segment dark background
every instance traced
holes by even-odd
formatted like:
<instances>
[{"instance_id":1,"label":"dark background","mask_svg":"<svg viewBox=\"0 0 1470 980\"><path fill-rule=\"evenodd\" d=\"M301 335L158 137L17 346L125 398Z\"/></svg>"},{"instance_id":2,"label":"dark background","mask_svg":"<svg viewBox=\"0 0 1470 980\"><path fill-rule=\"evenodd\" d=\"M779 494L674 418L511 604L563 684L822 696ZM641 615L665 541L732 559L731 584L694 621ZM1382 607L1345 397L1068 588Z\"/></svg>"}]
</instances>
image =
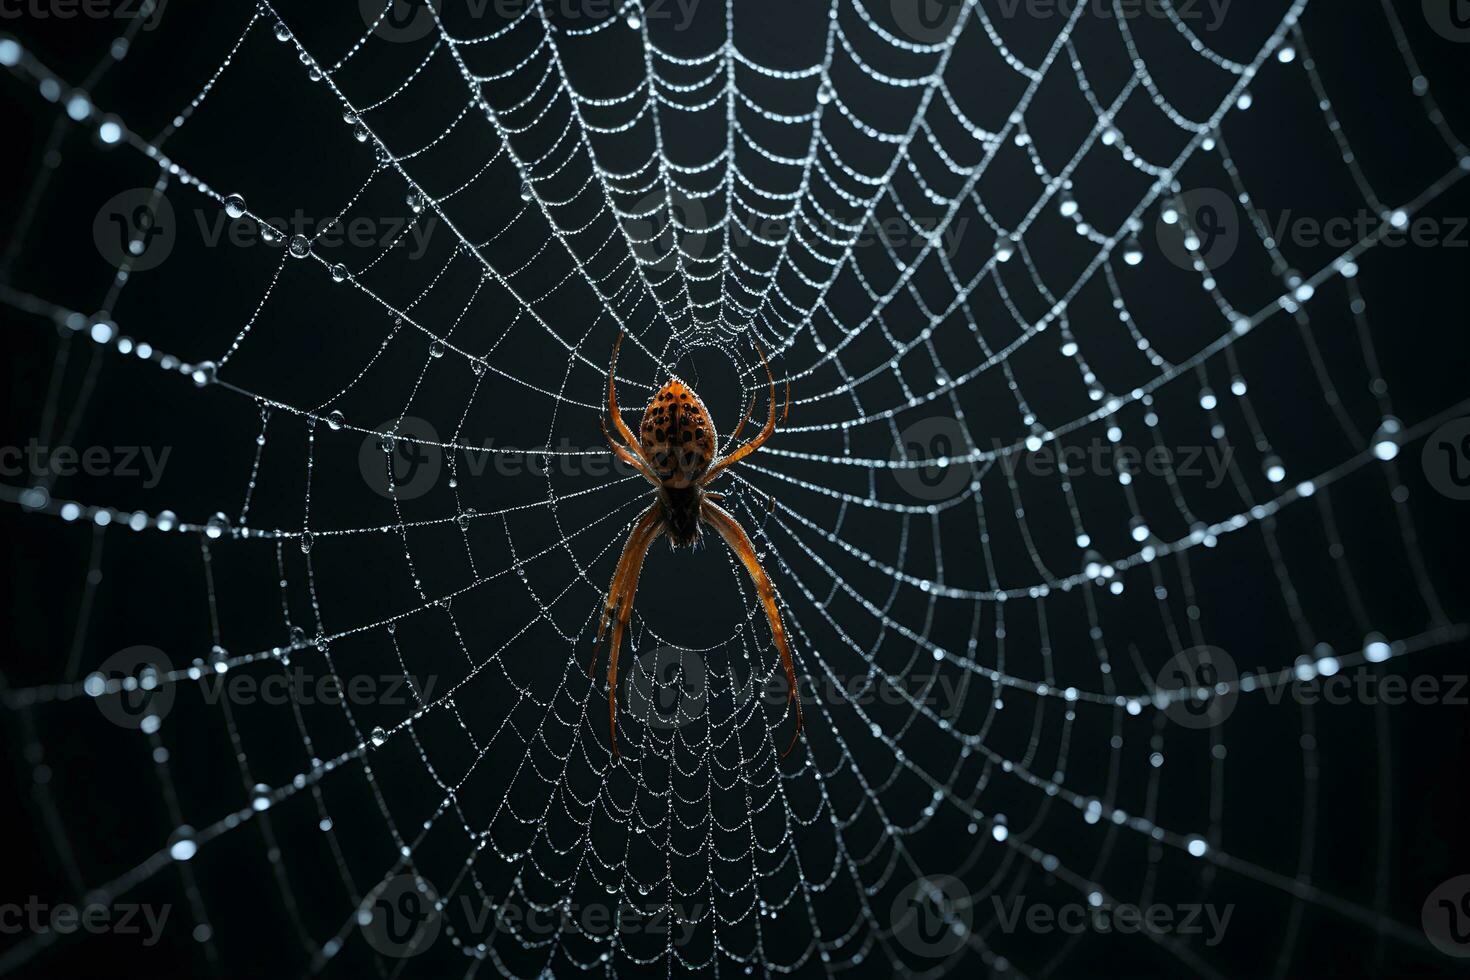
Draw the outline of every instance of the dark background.
<instances>
[{"instance_id":1,"label":"dark background","mask_svg":"<svg viewBox=\"0 0 1470 980\"><path fill-rule=\"evenodd\" d=\"M177 239L164 262L109 299L113 270L92 238L93 219L115 193L154 185L158 166L128 147L102 147L14 73L0 81L12 176L0 198L7 287L115 324L186 363L219 359L248 323L250 331L212 388L95 344L7 301L5 446L61 431L71 446L152 446L172 452L157 488L117 474L53 481L50 496L202 522L217 510L236 523L254 470L248 526L287 535L203 543L200 534L100 530L3 505L11 616L3 682L11 692L78 681L118 649L148 643L182 667L220 643L236 658L291 642L291 627L337 639L291 658L308 675L434 677L456 709L431 711L360 762L366 732L402 725L403 705L218 707L183 683L161 731L171 773L164 787L147 737L112 726L84 699L6 708L3 748L16 792L5 895L73 903L161 850L177 823L204 827L248 805L252 782L278 787L345 752L344 768L206 843L192 862L151 872L117 899L171 905L170 929L156 948L128 936L72 937L25 959L18 975L61 976L110 969L232 976L311 972L318 945L346 929L329 974L451 975L475 965L446 940L409 962L376 957L349 923L354 903L398 858L391 825L415 844L415 867L447 890L473 849L456 812L434 817L448 782L465 819L513 852L541 821L565 844L598 788L651 823L667 819L666 787L701 800L704 722L689 726L672 776L668 734L620 717L627 768L608 771L602 697L583 680L596 607L644 488L587 471L602 445L595 418L618 318L633 331L619 368L626 405L640 405L670 366L692 381L726 432L761 381L751 345L676 311L677 337L644 291L601 304L516 190L520 181L475 109L440 143L469 93L442 51L392 100L430 44L372 41L333 77L395 154L405 167L546 323L538 326L438 227L421 258L350 246L283 263L279 247L208 245L219 204L173 179ZM1039 777L1212 844L1273 878L1216 867L1079 814L898 706L809 698L806 743L780 764L762 739L790 737L779 697L713 752L727 766L750 770L758 816L739 783L710 792L723 854L762 844L763 898L782 903L797 884L770 779L779 768L805 878L832 881L811 898L824 935L865 934L914 875L884 831L905 827L906 854L924 871L964 879L986 944L1027 975L1451 975L1456 964L1425 945L1418 924L1425 895L1466 866L1464 707L1270 704L1246 694L1218 735L1229 755L1212 766L1210 735L1088 704L1067 724L1058 700L995 690L971 674L954 727ZM947 584L979 590L1059 581L1084 563L1057 479L1020 477L1015 494L997 469L938 516L843 506L810 485L912 505L890 473L766 453L726 487L745 526L772 530L765 563L789 607L800 670L822 685L873 676L962 678L834 584L834 575L928 641L1018 677L1106 692L1135 692L1194 633L1250 670L1284 670L1321 642L1351 654L1372 630L1396 639L1462 624L1465 506L1434 492L1419 465L1422 431L1393 465L1366 464L1278 517L1124 574L1122 598L1085 586L1035 602L933 601L824 541L824 529L913 576L935 577L937 539ZM1275 496L1261 462L1279 454L1293 484L1362 454L1382 419L1343 282L1323 284L1304 324L1281 313L1154 396L1166 446L1212 445L1198 389L1218 392L1240 479L1182 488L1196 517L1215 522ZM255 216L408 216L403 180L380 174L334 98L260 22L165 152L219 193L241 192ZM1312 5L1305 37L1365 174L1386 203L1402 204L1456 164L1423 113L1377 5ZM1462 247L1371 250L1357 282L1395 414L1412 428L1467 397ZM758 319L779 379L793 374L793 426L839 422L935 387L925 349L882 367L927 321L912 295L894 300L879 327L843 337L874 305L849 271L793 342ZM1259 209L1328 218L1364 207L1299 66L1270 62L1222 132ZM674 554L658 544L645 569L631 649L695 648L713 676L779 673L747 583L719 545ZM172 5L90 89L95 102L152 141L212 75L253 13L248 4ZM989 897L1074 902L1089 879L1120 900L1235 904L1226 942L1178 956L1139 937L1001 935ZM372 492L358 464L364 441L401 413L428 420L445 442L572 449L549 473L464 471L397 505ZM1157 204L1143 214L1144 265L1115 267L1135 321L1165 357L1182 362L1227 329L1195 274L1169 266L1154 237ZM537 190L556 210L590 272L622 284L621 245L581 156ZM1133 349L1098 275L1070 303L1069 326L1108 392L1122 394L1158 373ZM774 68L820 60L825 9L756 1L736 6L736 43ZM1094 408L1054 328L1009 358L1017 385L1042 423L1061 424ZM2 24L63 80L86 80L120 29L118 20L27 18ZM1022 86L972 24L947 70L951 91L978 125L999 131ZM1229 84L1147 17L1132 24L1147 65L1181 112L1207 115ZM559 38L570 79L588 95L622 94L646 73L633 33ZM1040 156L1055 172L1093 125L1064 57L1026 116ZM973 295L970 314L992 350L1003 346L1049 307L1015 259ZM1147 191L1147 178L1094 149L1073 187L1089 222L1111 231ZM1397 9L1451 127L1464 134L1463 47L1439 37L1407 2ZM590 817L597 850L640 880L673 849L703 846L698 827L657 843L599 809ZM1028 432L1000 371L957 389L970 434L984 448ZM1024 241L1049 288L1066 289L1096 251L1048 206ZM1013 228L1042 191L1023 152L1008 146L975 186L997 223ZM281 6L297 39L327 64L347 51L364 26L355 4ZM1130 555L1129 506L1111 478L1073 481L1094 549ZM1131 73L1115 24L1088 12L1074 38L1090 83L1107 103ZM875 127L903 131L915 102L874 84L839 51L832 74L839 95ZM1284 290L1250 233L1216 275L1236 308L1253 313ZM875 424L778 435L771 448L888 459L895 430ZM662 120L667 154L685 165L708 159L725 141L724 105ZM1138 94L1116 121L1146 159L1171 160L1187 138ZM1005 816L1018 849L997 846L954 806L925 815L935 788L895 761L894 745L968 806ZM1250 57L1286 4L1236 8L1208 43L1231 57ZM790 963L812 935L800 888L778 920L760 919L767 960ZM1444 678L1465 674L1466 643L1440 642L1372 670ZM694 56L719 43L724 11L701 5L689 30L649 24L669 51ZM935 327L936 354L952 376L984 359L962 312ZM1163 541L1190 533L1164 485L1140 479L1137 506ZM742 87L774 111L807 111L817 82L779 85L739 68ZM994 235L971 204L953 268L966 281L991 257ZM996 21L1019 58L1037 65L1057 30L1054 19ZM458 348L431 361L426 335L326 272L332 261ZM465 49L468 71L489 76L518 62L540 33ZM488 87L485 97L519 131L540 68ZM604 168L624 172L651 153L648 123L597 144ZM841 21L877 68L913 77L924 59L884 52L848 9ZM845 157L881 174L886 152L833 118L825 131ZM756 941L747 892L723 905L722 943L748 951ZM523 160L556 145L564 103L513 141ZM1229 186L1216 154L1200 153L1180 174L1184 188ZM939 964L892 950L907 967L965 974L995 963L974 949ZM257 459L260 401L347 418L343 431L276 409ZM750 118L751 132L798 157L808 130ZM736 157L753 184L790 189L790 174L745 149ZM838 849L813 767L870 889L861 899ZM913 278L923 301L942 308L954 294L932 257ZM880 294L895 281L886 251L867 245L856 262ZM472 866L489 895L509 888L508 864L487 849ZM881 948L852 965L848 948L828 968L884 976L895 968ZM1365 922L1282 887L1294 879L1367 911ZM1427 206L1447 227L1470 206L1463 182ZM902 170L892 186L916 218L940 216ZM497 940L505 969L534 975L545 956ZM855 395L804 401L849 384L815 346L843 347ZM539 853L539 898L577 861ZM935 113L940 142L979 155L950 115ZM1336 252L1287 245L1288 261L1311 273ZM1402 482L1416 542L1406 543L1390 493ZM955 408L945 401L898 413L897 428ZM1134 404L1118 414L1131 443L1149 438ZM566 948L592 969L603 946L573 937ZM487 34L493 21L448 15L458 35ZM778 283L803 306L815 297L787 268ZM676 862L682 888L700 888L701 861ZM1068 873L1048 876L1025 854L1054 853ZM730 890L749 884L749 864L714 874ZM444 609L419 607L497 572ZM1249 379L1249 405L1226 394L1234 373ZM304 514L316 537L309 558L297 545ZM589 122L622 121L625 111L592 107ZM931 153L915 151L925 176L943 172ZM666 972L619 957L618 973ZM578 901L607 900L581 877ZM1251 444L1250 410L1271 444ZM545 793L565 768L569 797ZM679 310L677 279L657 291Z\"/></svg>"}]
</instances>

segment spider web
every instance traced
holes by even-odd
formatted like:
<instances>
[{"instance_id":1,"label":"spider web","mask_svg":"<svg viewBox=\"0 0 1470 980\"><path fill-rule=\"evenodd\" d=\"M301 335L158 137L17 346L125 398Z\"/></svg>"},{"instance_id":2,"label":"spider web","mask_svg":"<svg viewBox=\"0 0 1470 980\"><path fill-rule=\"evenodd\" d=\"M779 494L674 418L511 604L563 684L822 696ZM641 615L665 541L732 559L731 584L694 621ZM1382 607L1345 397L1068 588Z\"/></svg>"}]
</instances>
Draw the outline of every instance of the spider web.
<instances>
[{"instance_id":1,"label":"spider web","mask_svg":"<svg viewBox=\"0 0 1470 980\"><path fill-rule=\"evenodd\" d=\"M18 324L58 327L35 433L61 444L87 422L176 447L170 481L97 500L47 477L0 491L39 538L83 535L90 577L38 665L7 667L5 704L47 846L73 899L178 901L200 955L228 974L241 962L414 973L945 973L967 967L1036 976L1109 958L1118 970L1283 971L1325 936L1350 959L1438 955L1389 900L1390 792L1343 778L1340 767L1390 751L1333 729L1324 709L1269 698L1274 683L1425 657L1466 637L1417 536L1424 519L1396 457L1467 407L1414 360L1390 377L1371 282L1395 299L1427 285L1378 246L1426 212L1470 170L1470 154L1436 104L1397 10L1365 4L1365 72L1400 101L1377 117L1330 93L1344 66L1315 51L1306 0L1231 10L1229 31L1206 33L1184 3L1131 17L1118 0L1017 18L1014 5L965 2L942 11L838 0L825 9L689 8L629 3L590 15L538 2L495 14L444 4L359 11L223 4L195 13L144 6L86 77L64 77L24 42L0 41L11 90L56 114L38 177L26 185L0 296ZM672 370L692 382L726 426L767 396L754 340L793 394L790 420L722 486L776 584L805 694L806 730L784 761L793 718L758 598L724 547L650 554L621 667L620 764L608 756L605 683L585 679L597 610L645 484L608 466L598 430L612 341L623 330L620 403L636 413ZM1018 898L1051 905L1239 903L1220 945L1181 931L1035 936L1003 924ZM18 273L43 239L79 249L83 226L47 220L68 194L93 207L115 190L145 209L106 273L31 282ZM1276 238L1254 195L1366 212L1344 245L1309 250ZM314 679L401 678L401 695L240 702L221 684L304 672ZM1330 791L1380 815L1346 874L1324 871L1314 854ZM372 931L403 888L434 907L433 934L386 948ZM1158 450L1158 467L1031 466L1069 446ZM1372 174L1357 152L1413 126L1431 148L1390 174ZM7 947L4 968L43 963L80 938L49 929ZM170 619L165 656L118 666L109 653ZM124 737L96 709L141 690L153 698ZM130 63L180 59L139 91ZM129 628L96 627L118 587ZM1221 260L1222 217L1247 214Z\"/></svg>"}]
</instances>

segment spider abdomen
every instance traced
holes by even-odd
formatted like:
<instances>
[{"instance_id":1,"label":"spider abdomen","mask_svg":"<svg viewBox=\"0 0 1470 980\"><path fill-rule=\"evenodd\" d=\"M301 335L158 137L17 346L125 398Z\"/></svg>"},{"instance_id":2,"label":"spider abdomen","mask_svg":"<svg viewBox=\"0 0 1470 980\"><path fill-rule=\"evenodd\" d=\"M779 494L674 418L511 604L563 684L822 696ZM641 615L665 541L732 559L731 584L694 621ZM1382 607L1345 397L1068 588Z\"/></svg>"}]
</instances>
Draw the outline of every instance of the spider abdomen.
<instances>
[{"instance_id":1,"label":"spider abdomen","mask_svg":"<svg viewBox=\"0 0 1470 980\"><path fill-rule=\"evenodd\" d=\"M714 428L707 409L694 391L682 382L674 378L655 393L644 413L639 432L639 441L659 480L670 487L681 488L690 486L704 473L714 459L716 442Z\"/></svg>"}]
</instances>

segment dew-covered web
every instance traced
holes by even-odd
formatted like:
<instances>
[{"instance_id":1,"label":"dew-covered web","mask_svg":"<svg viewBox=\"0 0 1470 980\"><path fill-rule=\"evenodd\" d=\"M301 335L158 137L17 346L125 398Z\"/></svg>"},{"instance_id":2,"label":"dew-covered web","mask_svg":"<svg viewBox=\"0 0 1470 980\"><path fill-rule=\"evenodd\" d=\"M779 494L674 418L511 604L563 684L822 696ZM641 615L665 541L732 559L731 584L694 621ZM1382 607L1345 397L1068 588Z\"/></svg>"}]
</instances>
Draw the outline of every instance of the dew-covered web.
<instances>
[{"instance_id":1,"label":"dew-covered web","mask_svg":"<svg viewBox=\"0 0 1470 980\"><path fill-rule=\"evenodd\" d=\"M24 38L0 41L8 98L41 114L0 289L13 334L49 344L27 430L57 445L107 425L114 441L174 447L164 479L98 499L49 474L0 488L36 549L64 539L88 558L42 590L65 600L34 657L6 670L5 715L57 900L173 903L172 935L226 976L242 963L394 975L729 972L787 974L1087 971L1103 955L1121 972L1291 972L1324 941L1350 964L1438 956L1392 892L1394 765L1382 705L1342 732L1326 708L1271 695L1282 679L1399 668L1465 639L1460 609L1423 556L1419 443L1466 404L1404 351L1396 301L1434 285L1383 240L1434 210L1470 169L1470 156L1421 73L1405 11L1364 2L1352 46L1328 4L1250 2L1207 30L1194 4L1048 6L965 2L942 12L886 3L640 5L585 13L547 3L506 10L442 3L363 16L354 4L148 6L112 33L94 70L66 76ZM792 407L774 439L722 482L776 584L804 690L805 731L785 759L794 721L763 610L739 563L720 543L650 554L623 659L618 763L609 756L606 683L586 679L599 604L647 485L610 465L600 431L612 341L625 330L617 381L629 423L672 370L702 392L725 438L754 399L753 433L767 410L758 341ZM1001 915L1019 899L1053 906L1231 905L1225 932L1027 932ZM66 200L87 217L116 194L147 211L107 267L97 263L86 222L54 219ZM1336 246L1279 241L1263 210L1298 205L1363 220ZM394 948L371 930L407 886L437 904L432 935ZM221 697L227 681L368 678L362 696ZM41 967L94 938L48 930L7 943L0 967ZM1425 150L1376 172L1358 154L1412 133ZM81 256L66 274L25 277L42 240ZM98 708L138 690L155 705L121 730ZM1213 255L1229 207L1244 215L1226 260ZM1135 465L1094 467L1097 449L1137 448ZM1365 818L1361 833L1337 828L1339 807ZM149 660L116 661L134 643L157 646ZM1088 448L1060 470L1029 463Z\"/></svg>"}]
</instances>

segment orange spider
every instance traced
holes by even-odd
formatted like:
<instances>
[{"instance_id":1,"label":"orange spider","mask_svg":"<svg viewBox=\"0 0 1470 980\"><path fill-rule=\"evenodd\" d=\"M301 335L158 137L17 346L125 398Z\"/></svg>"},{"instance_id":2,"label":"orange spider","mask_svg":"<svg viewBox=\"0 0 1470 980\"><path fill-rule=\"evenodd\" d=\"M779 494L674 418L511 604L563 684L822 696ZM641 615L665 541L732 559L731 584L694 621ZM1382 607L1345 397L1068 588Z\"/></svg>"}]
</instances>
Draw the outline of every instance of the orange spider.
<instances>
[{"instance_id":1,"label":"orange spider","mask_svg":"<svg viewBox=\"0 0 1470 980\"><path fill-rule=\"evenodd\" d=\"M674 377L652 396L642 418L640 439L627 427L618 409L614 380L618 354L624 335L621 331L613 347L608 377L608 411L627 446L615 440L602 419L602 430L613 452L657 488L656 498L632 527L611 582L598 629L589 675L595 672L599 647L608 625L612 623L608 674L610 735L613 757L619 756L616 737L617 667L622 635L630 619L642 562L653 541L666 532L673 548L690 547L700 538L700 521L711 524L744 565L760 596L789 685L788 703L795 703L796 729L783 757L793 749L802 726L801 706L793 662L772 585L744 529L731 514L714 502L722 496L704 490L723 470L755 452L776 431L775 382L763 351L756 345L769 380L769 415L759 435L728 455L716 458L717 436L709 414L697 393ZM732 436L733 445L754 410L754 395L747 412ZM787 381L783 422L789 409L790 393Z\"/></svg>"}]
</instances>

